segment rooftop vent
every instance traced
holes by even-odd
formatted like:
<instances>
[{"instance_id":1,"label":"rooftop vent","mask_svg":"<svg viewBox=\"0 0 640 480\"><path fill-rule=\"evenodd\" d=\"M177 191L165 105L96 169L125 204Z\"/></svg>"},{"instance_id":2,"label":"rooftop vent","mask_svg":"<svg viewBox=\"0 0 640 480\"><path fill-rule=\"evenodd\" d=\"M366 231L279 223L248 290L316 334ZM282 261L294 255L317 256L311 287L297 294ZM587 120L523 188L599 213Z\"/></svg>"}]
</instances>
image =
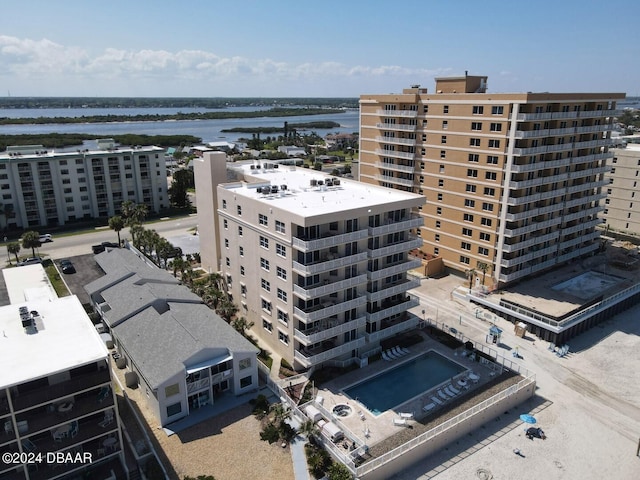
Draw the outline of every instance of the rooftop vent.
<instances>
[{"instance_id":1,"label":"rooftop vent","mask_svg":"<svg viewBox=\"0 0 640 480\"><path fill-rule=\"evenodd\" d=\"M256 189L257 193L262 193L262 187L257 187Z\"/></svg>"},{"instance_id":2,"label":"rooftop vent","mask_svg":"<svg viewBox=\"0 0 640 480\"><path fill-rule=\"evenodd\" d=\"M322 186L324 184L323 180L318 180L317 183L318 186Z\"/></svg>"},{"instance_id":3,"label":"rooftop vent","mask_svg":"<svg viewBox=\"0 0 640 480\"><path fill-rule=\"evenodd\" d=\"M284 184L280 186L281 190L287 190L287 188L288 188L286 184Z\"/></svg>"},{"instance_id":4,"label":"rooftop vent","mask_svg":"<svg viewBox=\"0 0 640 480\"><path fill-rule=\"evenodd\" d=\"M279 165L278 164L274 164L273 167L275 169L279 168Z\"/></svg>"},{"instance_id":5,"label":"rooftop vent","mask_svg":"<svg viewBox=\"0 0 640 480\"><path fill-rule=\"evenodd\" d=\"M336 178L336 179L333 180L334 187L335 186L339 186L341 182L341 180Z\"/></svg>"},{"instance_id":6,"label":"rooftop vent","mask_svg":"<svg viewBox=\"0 0 640 480\"><path fill-rule=\"evenodd\" d=\"M315 179L311 179L310 182L310 186L314 187L315 186L317 185L317 180Z\"/></svg>"}]
</instances>

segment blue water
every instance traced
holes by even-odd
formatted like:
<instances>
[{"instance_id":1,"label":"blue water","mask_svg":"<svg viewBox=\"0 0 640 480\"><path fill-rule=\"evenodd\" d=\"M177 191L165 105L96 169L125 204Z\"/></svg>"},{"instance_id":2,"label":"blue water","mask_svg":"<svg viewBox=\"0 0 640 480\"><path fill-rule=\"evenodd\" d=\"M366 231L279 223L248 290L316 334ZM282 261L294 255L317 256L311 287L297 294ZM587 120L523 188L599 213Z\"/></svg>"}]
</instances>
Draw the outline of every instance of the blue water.
<instances>
[{"instance_id":1,"label":"blue water","mask_svg":"<svg viewBox=\"0 0 640 480\"><path fill-rule=\"evenodd\" d=\"M423 393L466 370L466 368L448 359L434 351L430 351L425 354L395 368L365 380L343 390L344 393L364 405L373 415L378 415L385 411L393 408Z\"/></svg>"}]
</instances>

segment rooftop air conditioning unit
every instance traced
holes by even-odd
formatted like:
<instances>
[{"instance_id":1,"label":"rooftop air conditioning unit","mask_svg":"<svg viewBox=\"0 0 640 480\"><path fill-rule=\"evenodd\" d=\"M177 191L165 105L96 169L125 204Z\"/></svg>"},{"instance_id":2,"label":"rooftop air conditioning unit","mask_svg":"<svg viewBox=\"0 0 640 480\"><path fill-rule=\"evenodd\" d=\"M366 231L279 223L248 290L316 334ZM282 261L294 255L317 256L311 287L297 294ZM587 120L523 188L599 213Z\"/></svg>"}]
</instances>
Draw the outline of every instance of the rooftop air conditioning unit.
<instances>
[{"instance_id":1,"label":"rooftop air conditioning unit","mask_svg":"<svg viewBox=\"0 0 640 480\"><path fill-rule=\"evenodd\" d=\"M287 186L288 185L284 184L280 186L281 190L287 190Z\"/></svg>"},{"instance_id":2,"label":"rooftop air conditioning unit","mask_svg":"<svg viewBox=\"0 0 640 480\"><path fill-rule=\"evenodd\" d=\"M333 182L334 186L339 186L341 181L339 180L341 179L334 179Z\"/></svg>"},{"instance_id":3,"label":"rooftop air conditioning unit","mask_svg":"<svg viewBox=\"0 0 640 480\"><path fill-rule=\"evenodd\" d=\"M257 193L262 193L262 187L257 187L256 189Z\"/></svg>"},{"instance_id":4,"label":"rooftop air conditioning unit","mask_svg":"<svg viewBox=\"0 0 640 480\"><path fill-rule=\"evenodd\" d=\"M277 193L278 191L278 187L277 185L273 185L272 187L271 185L271 193Z\"/></svg>"},{"instance_id":5,"label":"rooftop air conditioning unit","mask_svg":"<svg viewBox=\"0 0 640 480\"><path fill-rule=\"evenodd\" d=\"M317 185L321 186L325 183L321 180L318 180L317 183Z\"/></svg>"},{"instance_id":6,"label":"rooftop air conditioning unit","mask_svg":"<svg viewBox=\"0 0 640 480\"><path fill-rule=\"evenodd\" d=\"M250 168L252 170L256 169L255 168L255 165L251 165Z\"/></svg>"},{"instance_id":7,"label":"rooftop air conditioning unit","mask_svg":"<svg viewBox=\"0 0 640 480\"><path fill-rule=\"evenodd\" d=\"M333 186L333 181L331 180L327 180L326 183L327 186Z\"/></svg>"},{"instance_id":8,"label":"rooftop air conditioning unit","mask_svg":"<svg viewBox=\"0 0 640 480\"><path fill-rule=\"evenodd\" d=\"M315 179L311 179L310 182L310 186L314 187L315 186L317 185L317 180Z\"/></svg>"},{"instance_id":9,"label":"rooftop air conditioning unit","mask_svg":"<svg viewBox=\"0 0 640 480\"><path fill-rule=\"evenodd\" d=\"M275 169L279 168L279 165L278 164L274 164L273 167Z\"/></svg>"}]
</instances>

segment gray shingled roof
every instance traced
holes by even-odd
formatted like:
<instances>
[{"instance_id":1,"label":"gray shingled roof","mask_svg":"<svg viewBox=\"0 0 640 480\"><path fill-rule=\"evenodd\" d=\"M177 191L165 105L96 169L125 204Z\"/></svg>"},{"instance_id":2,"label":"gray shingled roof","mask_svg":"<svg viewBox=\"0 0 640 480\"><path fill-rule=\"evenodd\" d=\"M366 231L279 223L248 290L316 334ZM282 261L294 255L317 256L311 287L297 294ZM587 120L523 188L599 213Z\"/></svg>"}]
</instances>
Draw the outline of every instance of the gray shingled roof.
<instances>
[{"instance_id":1,"label":"gray shingled roof","mask_svg":"<svg viewBox=\"0 0 640 480\"><path fill-rule=\"evenodd\" d=\"M116 249L96 255L96 259L106 275L84 287L90 295L99 293L111 308L106 314L106 320L112 328L112 332L117 338L151 387L156 388L168 378L205 359L237 352L258 352L257 348L230 326L213 311L203 304L201 299L166 271L150 266L138 259L136 254L126 249Z\"/></svg>"}]
</instances>

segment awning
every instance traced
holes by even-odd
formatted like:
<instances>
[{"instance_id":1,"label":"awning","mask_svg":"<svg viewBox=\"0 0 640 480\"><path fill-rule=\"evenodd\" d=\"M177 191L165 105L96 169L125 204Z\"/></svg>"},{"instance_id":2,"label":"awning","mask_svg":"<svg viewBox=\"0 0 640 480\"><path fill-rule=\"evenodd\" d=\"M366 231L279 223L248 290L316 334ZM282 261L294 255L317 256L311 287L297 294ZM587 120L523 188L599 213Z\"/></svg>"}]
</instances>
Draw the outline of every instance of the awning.
<instances>
[{"instance_id":1,"label":"awning","mask_svg":"<svg viewBox=\"0 0 640 480\"><path fill-rule=\"evenodd\" d=\"M188 375L189 374L214 366L223 363L227 361L232 360L233 356L231 354L227 354L222 356L207 360L191 366L185 368Z\"/></svg>"}]
</instances>

